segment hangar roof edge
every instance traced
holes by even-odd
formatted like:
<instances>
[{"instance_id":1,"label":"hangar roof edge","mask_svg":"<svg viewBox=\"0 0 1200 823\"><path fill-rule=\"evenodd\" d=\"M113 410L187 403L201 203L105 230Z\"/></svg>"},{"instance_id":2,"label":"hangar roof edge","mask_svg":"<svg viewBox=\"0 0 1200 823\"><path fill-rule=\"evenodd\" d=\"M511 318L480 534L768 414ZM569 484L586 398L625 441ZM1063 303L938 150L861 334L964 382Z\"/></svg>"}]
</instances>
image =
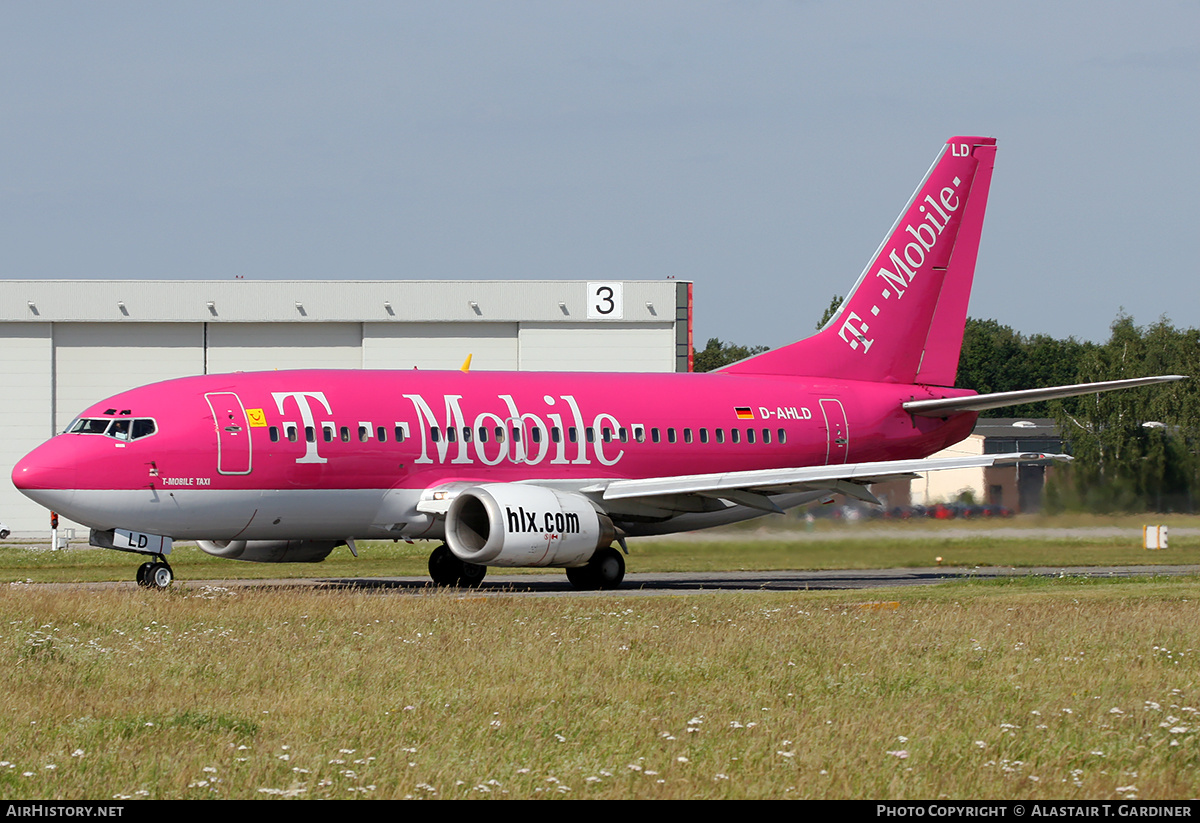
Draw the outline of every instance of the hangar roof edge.
<instances>
[{"instance_id":1,"label":"hangar roof edge","mask_svg":"<svg viewBox=\"0 0 1200 823\"><path fill-rule=\"evenodd\" d=\"M481 280L459 281L401 280L174 280L64 279L60 280L0 280L0 322L505 322L578 323L583 322L674 323L685 305L687 280ZM593 292L601 286L616 287L620 305L606 302L607 313L588 312Z\"/></svg>"}]
</instances>

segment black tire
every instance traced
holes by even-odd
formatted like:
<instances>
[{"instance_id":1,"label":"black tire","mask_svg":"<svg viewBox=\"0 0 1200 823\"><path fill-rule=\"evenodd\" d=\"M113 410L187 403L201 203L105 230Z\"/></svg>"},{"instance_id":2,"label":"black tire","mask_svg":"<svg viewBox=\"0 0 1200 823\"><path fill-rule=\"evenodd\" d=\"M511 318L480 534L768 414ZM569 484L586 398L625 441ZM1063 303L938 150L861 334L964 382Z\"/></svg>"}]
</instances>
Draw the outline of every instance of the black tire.
<instances>
[{"instance_id":1,"label":"black tire","mask_svg":"<svg viewBox=\"0 0 1200 823\"><path fill-rule=\"evenodd\" d=\"M138 567L136 574L136 582L140 587L149 588L151 585L150 576L150 572L154 565L152 562L145 562Z\"/></svg>"},{"instance_id":2,"label":"black tire","mask_svg":"<svg viewBox=\"0 0 1200 823\"><path fill-rule=\"evenodd\" d=\"M467 588L476 588L481 585L487 572L487 566L460 561L461 571L458 585Z\"/></svg>"},{"instance_id":3,"label":"black tire","mask_svg":"<svg viewBox=\"0 0 1200 823\"><path fill-rule=\"evenodd\" d=\"M566 568L566 573L568 580L574 588L585 591L597 588L590 565Z\"/></svg>"},{"instance_id":4,"label":"black tire","mask_svg":"<svg viewBox=\"0 0 1200 823\"><path fill-rule=\"evenodd\" d=\"M578 567L568 567L566 571L569 582L578 590L605 590L618 588L623 580L625 569L624 559L619 551L611 547L606 547L596 551L586 565Z\"/></svg>"},{"instance_id":5,"label":"black tire","mask_svg":"<svg viewBox=\"0 0 1200 823\"><path fill-rule=\"evenodd\" d=\"M625 572L625 563L621 553L610 546L597 551L589 561L587 568L590 569L596 588L608 590L618 588L622 582Z\"/></svg>"},{"instance_id":6,"label":"black tire","mask_svg":"<svg viewBox=\"0 0 1200 823\"><path fill-rule=\"evenodd\" d=\"M447 546L443 544L434 549L429 558L428 569L431 578L435 586L454 587L458 586L463 573L463 563L451 551Z\"/></svg>"}]
</instances>

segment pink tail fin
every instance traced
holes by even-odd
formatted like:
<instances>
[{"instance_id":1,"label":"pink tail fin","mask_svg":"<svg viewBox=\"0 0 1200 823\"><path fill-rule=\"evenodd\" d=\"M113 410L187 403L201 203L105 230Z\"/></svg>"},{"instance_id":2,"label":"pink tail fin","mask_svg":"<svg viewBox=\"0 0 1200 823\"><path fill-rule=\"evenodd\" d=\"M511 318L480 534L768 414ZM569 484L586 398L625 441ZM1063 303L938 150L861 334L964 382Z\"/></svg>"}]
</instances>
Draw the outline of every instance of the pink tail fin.
<instances>
[{"instance_id":1,"label":"pink tail fin","mask_svg":"<svg viewBox=\"0 0 1200 823\"><path fill-rule=\"evenodd\" d=\"M723 370L732 373L797 375L888 382L953 386L995 154L995 138L953 137L946 145L837 313L814 337L736 363Z\"/></svg>"}]
</instances>

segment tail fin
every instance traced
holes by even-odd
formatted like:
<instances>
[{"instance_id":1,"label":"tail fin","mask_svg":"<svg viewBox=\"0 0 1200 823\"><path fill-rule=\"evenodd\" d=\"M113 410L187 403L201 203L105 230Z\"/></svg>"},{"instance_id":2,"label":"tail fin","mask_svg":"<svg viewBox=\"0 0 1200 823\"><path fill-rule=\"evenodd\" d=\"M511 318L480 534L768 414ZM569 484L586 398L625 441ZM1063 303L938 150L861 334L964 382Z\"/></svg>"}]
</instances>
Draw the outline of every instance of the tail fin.
<instances>
[{"instance_id":1,"label":"tail fin","mask_svg":"<svg viewBox=\"0 0 1200 823\"><path fill-rule=\"evenodd\" d=\"M815 336L728 366L723 371L730 373L796 375L888 382L952 386L955 378L995 153L995 138L955 137L949 140L835 316Z\"/></svg>"}]
</instances>

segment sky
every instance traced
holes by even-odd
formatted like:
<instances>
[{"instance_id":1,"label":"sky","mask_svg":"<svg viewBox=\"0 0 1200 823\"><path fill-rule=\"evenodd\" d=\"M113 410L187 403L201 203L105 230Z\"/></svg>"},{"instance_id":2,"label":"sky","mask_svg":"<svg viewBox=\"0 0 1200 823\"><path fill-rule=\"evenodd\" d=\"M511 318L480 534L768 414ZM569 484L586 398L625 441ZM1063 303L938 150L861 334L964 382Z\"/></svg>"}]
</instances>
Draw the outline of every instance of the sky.
<instances>
[{"instance_id":1,"label":"sky","mask_svg":"<svg viewBox=\"0 0 1200 823\"><path fill-rule=\"evenodd\" d=\"M0 276L12 279L678 279L695 281L695 339L778 346L810 334L833 295L847 292L946 140L953 135L992 135L999 147L970 312L1025 332L1101 341L1121 310L1145 325L1165 315L1178 326L1200 327L1200 281L1194 248L1200 221L1200 4L1193 2L706 2L399 2L180 2L32 3L0 0Z\"/></svg>"}]
</instances>

